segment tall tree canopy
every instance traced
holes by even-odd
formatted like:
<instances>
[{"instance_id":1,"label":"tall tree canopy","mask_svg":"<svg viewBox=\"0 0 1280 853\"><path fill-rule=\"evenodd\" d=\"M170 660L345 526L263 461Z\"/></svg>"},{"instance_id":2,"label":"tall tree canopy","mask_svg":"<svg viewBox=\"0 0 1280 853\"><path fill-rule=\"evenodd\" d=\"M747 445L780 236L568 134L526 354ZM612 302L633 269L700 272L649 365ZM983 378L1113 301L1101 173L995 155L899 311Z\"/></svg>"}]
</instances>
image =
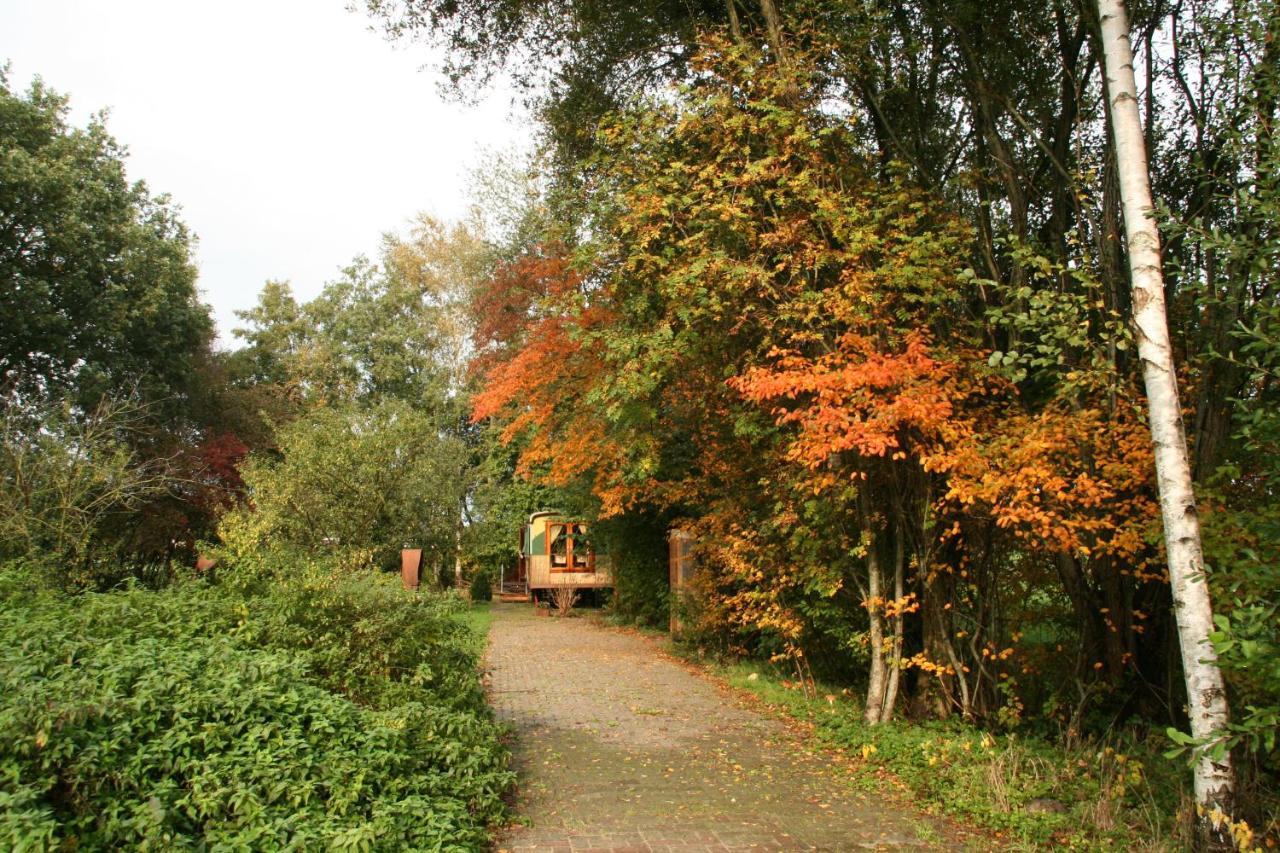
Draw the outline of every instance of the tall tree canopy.
<instances>
[{"instance_id":1,"label":"tall tree canopy","mask_svg":"<svg viewBox=\"0 0 1280 853\"><path fill-rule=\"evenodd\" d=\"M461 366L462 323L458 301L467 281L480 275L487 248L471 227L446 225L426 216L419 218L406 236L386 235L380 264L358 257L311 302L297 303L287 282L267 282L255 307L239 314L245 325L234 332L248 345L234 358L245 382L276 384L297 400L313 403L399 399L430 407L438 406L453 393Z\"/></svg>"},{"instance_id":2,"label":"tall tree canopy","mask_svg":"<svg viewBox=\"0 0 1280 853\"><path fill-rule=\"evenodd\" d=\"M69 390L88 406L107 393L136 387L149 399L162 400L186 393L213 331L209 311L198 299L190 236L167 197L153 197L142 182L130 184L125 175L125 150L108 134L100 116L81 129L67 123L67 100L36 82L25 95L11 91L7 78L0 74L0 384L26 394Z\"/></svg>"},{"instance_id":3,"label":"tall tree canopy","mask_svg":"<svg viewBox=\"0 0 1280 853\"><path fill-rule=\"evenodd\" d=\"M898 709L1008 723L1029 709L1075 733L1091 713L1186 722L1157 504L1124 236L1118 155L1103 87L1101 22L1094 3L752 2L614 4L374 0L366 5L393 35L423 35L446 47L453 81L473 85L501 72L525 86L541 120L543 195L477 299L475 417L511 444L518 475L595 500L591 512L677 522L700 536L701 636L707 641L868 679L868 721L888 719ZM1262 592L1280 562L1270 531L1280 514L1273 477L1277 270L1275 118L1280 70L1280 16L1271 2L1192 0L1130 9L1142 119L1165 250L1166 292L1197 490L1205 495L1206 565L1218 615L1212 641L1242 713L1198 750L1247 749L1246 772L1275 774L1280 683L1260 661L1276 643L1274 594Z\"/></svg>"}]
</instances>

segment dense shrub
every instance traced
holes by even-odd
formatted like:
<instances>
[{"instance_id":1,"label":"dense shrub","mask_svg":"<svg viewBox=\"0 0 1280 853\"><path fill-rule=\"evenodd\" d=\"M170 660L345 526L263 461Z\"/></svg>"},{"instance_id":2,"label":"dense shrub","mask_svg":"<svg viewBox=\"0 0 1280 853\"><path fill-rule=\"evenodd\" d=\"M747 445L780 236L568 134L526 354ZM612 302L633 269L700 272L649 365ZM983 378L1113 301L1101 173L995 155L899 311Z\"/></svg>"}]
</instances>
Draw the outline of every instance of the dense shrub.
<instances>
[{"instance_id":1,"label":"dense shrub","mask_svg":"<svg viewBox=\"0 0 1280 853\"><path fill-rule=\"evenodd\" d=\"M472 601L491 601L493 578L488 569L477 569L470 579L470 596Z\"/></svg>"},{"instance_id":2,"label":"dense shrub","mask_svg":"<svg viewBox=\"0 0 1280 853\"><path fill-rule=\"evenodd\" d=\"M371 550L381 565L397 566L399 549L407 542L424 550L424 577L429 577L426 566L452 565L462 484L458 461L464 454L456 438L446 435L436 417L423 408L392 400L369 406L339 405L320 407L275 431L276 452L251 456L239 471L253 495L253 504L223 518L219 528L220 539L257 534L259 546L286 544L296 551L322 553L335 542L345 549Z\"/></svg>"},{"instance_id":3,"label":"dense shrub","mask_svg":"<svg viewBox=\"0 0 1280 853\"><path fill-rule=\"evenodd\" d=\"M667 526L663 519L637 514L628 514L602 521L595 526L595 537L609 555L615 584L611 607L614 615L622 621L644 626L665 628L669 622L669 571L666 538Z\"/></svg>"},{"instance_id":4,"label":"dense shrub","mask_svg":"<svg viewBox=\"0 0 1280 853\"><path fill-rule=\"evenodd\" d=\"M159 593L138 589L73 597L31 588L16 570L0 571L0 680L7 688L0 709L0 845L18 849L69 845L93 849L130 847L258 849L483 847L488 825L502 815L501 795L512 780L476 678L477 642L456 599L402 592L393 580L365 572L338 575L321 564L303 565L289 581L265 580L252 591L194 581Z\"/></svg>"}]
</instances>

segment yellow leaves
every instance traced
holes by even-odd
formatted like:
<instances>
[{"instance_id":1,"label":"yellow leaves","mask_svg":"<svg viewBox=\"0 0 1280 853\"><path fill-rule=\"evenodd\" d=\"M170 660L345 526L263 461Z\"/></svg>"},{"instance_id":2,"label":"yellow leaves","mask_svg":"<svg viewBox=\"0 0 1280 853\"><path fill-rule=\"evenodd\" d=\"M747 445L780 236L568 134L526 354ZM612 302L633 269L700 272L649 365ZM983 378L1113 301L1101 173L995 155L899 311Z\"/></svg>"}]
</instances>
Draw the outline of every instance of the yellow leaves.
<instances>
[{"instance_id":1,"label":"yellow leaves","mask_svg":"<svg viewBox=\"0 0 1280 853\"><path fill-rule=\"evenodd\" d=\"M940 664L933 662L922 652L916 654L909 658L904 658L901 665L905 669L914 668L938 677L952 676L956 674L955 669L947 664Z\"/></svg>"},{"instance_id":2,"label":"yellow leaves","mask_svg":"<svg viewBox=\"0 0 1280 853\"><path fill-rule=\"evenodd\" d=\"M1150 480L1151 467L1149 437L1139 414L1123 406L1106 415L1101 408L1062 407L1051 407L1037 414L1015 413L1002 422L999 430L985 435L974 434L957 456L960 463L952 469L945 501L959 509L987 508L998 527L1008 530L1035 549L1071 554L1082 560L1111 556L1131 558L1146 549L1143 533L1147 519L1155 513Z\"/></svg>"},{"instance_id":3,"label":"yellow leaves","mask_svg":"<svg viewBox=\"0 0 1280 853\"><path fill-rule=\"evenodd\" d=\"M1233 821L1230 816L1216 807L1215 807L1207 812L1207 816L1214 826L1219 829L1227 829L1238 851L1252 851L1259 848L1255 847L1255 833L1245 820ZM1206 816L1206 810L1204 806L1196 805L1197 816ZM1272 847L1271 839L1267 838L1267 844L1268 848Z\"/></svg>"},{"instance_id":4,"label":"yellow leaves","mask_svg":"<svg viewBox=\"0 0 1280 853\"><path fill-rule=\"evenodd\" d=\"M864 598L861 602L862 606L870 612L879 611L889 618L917 612L920 606L917 594L913 592L899 598L890 599L880 596Z\"/></svg>"}]
</instances>

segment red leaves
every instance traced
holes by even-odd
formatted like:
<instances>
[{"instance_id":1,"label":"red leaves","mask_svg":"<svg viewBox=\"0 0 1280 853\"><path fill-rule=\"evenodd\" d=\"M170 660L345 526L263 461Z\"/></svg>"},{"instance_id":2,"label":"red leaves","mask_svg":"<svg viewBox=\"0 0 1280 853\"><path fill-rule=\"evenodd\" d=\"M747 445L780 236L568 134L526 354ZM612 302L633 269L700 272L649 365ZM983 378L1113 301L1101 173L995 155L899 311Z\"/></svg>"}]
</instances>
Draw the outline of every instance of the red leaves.
<instances>
[{"instance_id":1,"label":"red leaves","mask_svg":"<svg viewBox=\"0 0 1280 853\"><path fill-rule=\"evenodd\" d=\"M239 470L240 465L249 453L249 449L235 434L228 432L203 442L195 451L199 485L193 502L202 510L212 515L232 506L243 498L246 487Z\"/></svg>"},{"instance_id":2,"label":"red leaves","mask_svg":"<svg viewBox=\"0 0 1280 853\"><path fill-rule=\"evenodd\" d=\"M472 339L476 353L470 365L473 371L483 372L499 362L504 350L523 345L531 326L537 325L540 303L575 291L581 284L581 277L570 265L561 248L547 245L500 266L484 285L475 291L472 298L472 313L475 323Z\"/></svg>"},{"instance_id":3,"label":"red leaves","mask_svg":"<svg viewBox=\"0 0 1280 853\"><path fill-rule=\"evenodd\" d=\"M501 268L486 290L490 299L477 305L477 311L499 311L500 316L477 326L476 344L490 343L490 352L473 360L473 369L488 366L481 387L472 402L472 422L494 418L503 424L502 441L523 440L517 470L521 475L562 486L581 476L593 476L606 513L620 511L626 496L608 485L621 449L606 435L603 425L582 403L582 399L600 378L605 366L597 351L582 344L582 335L605 324L610 316L602 309L584 305L577 297L582 279L563 256L525 256ZM512 316L522 311L518 323Z\"/></svg>"}]
</instances>

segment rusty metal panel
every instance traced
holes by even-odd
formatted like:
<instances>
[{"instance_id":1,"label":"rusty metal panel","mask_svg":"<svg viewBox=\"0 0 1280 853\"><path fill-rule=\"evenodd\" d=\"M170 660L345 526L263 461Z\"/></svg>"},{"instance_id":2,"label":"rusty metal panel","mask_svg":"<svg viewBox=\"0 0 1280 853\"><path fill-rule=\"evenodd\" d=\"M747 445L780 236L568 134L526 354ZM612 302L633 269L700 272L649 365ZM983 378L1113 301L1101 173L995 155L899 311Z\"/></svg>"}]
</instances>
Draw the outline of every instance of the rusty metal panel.
<instances>
[{"instance_id":1,"label":"rusty metal panel","mask_svg":"<svg viewBox=\"0 0 1280 853\"><path fill-rule=\"evenodd\" d=\"M418 590L420 583L420 575L422 560L422 549L401 549L401 567L402 581L405 589Z\"/></svg>"},{"instance_id":2,"label":"rusty metal panel","mask_svg":"<svg viewBox=\"0 0 1280 853\"><path fill-rule=\"evenodd\" d=\"M685 598L688 594L687 588L691 582L694 568L693 549L693 536L684 530L671 530L668 535L669 561L669 577L671 593L671 608L669 630L673 636L678 636L683 630L680 614Z\"/></svg>"},{"instance_id":3,"label":"rusty metal panel","mask_svg":"<svg viewBox=\"0 0 1280 853\"><path fill-rule=\"evenodd\" d=\"M668 533L669 555L669 576L670 586L674 590L686 587L692 579L694 564L692 553L693 549L693 538L690 533L680 530L673 530Z\"/></svg>"}]
</instances>

